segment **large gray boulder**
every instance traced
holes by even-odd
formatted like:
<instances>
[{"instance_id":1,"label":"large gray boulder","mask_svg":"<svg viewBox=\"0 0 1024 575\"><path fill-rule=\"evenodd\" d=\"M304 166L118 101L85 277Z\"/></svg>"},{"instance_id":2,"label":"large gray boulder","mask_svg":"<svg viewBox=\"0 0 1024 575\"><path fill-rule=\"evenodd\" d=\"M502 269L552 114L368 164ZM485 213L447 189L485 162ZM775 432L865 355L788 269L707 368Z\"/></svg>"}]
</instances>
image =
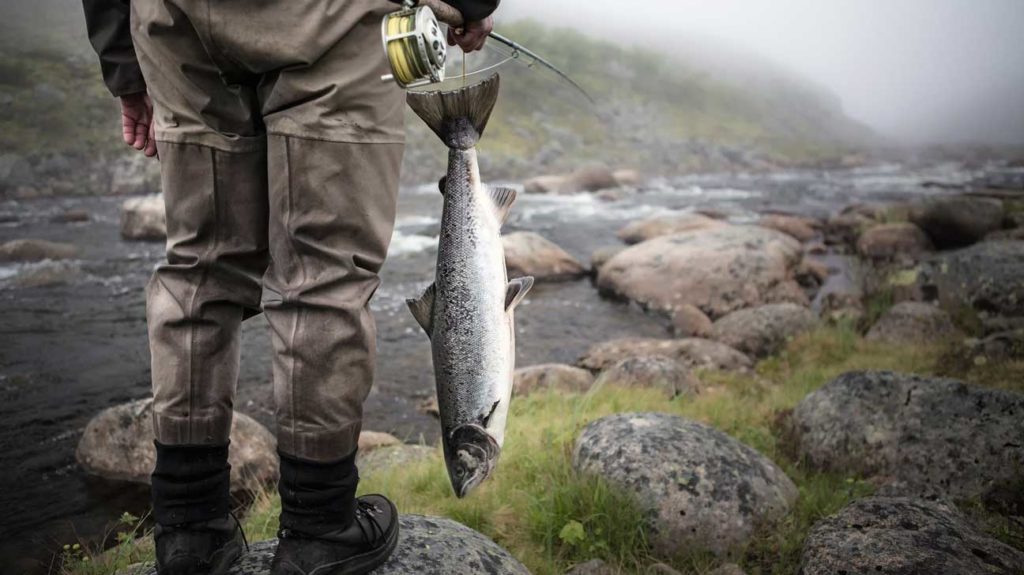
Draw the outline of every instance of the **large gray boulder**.
<instances>
[{"instance_id":1,"label":"large gray boulder","mask_svg":"<svg viewBox=\"0 0 1024 575\"><path fill-rule=\"evenodd\" d=\"M772 462L756 451L713 428L681 417L656 413L628 413L609 416L590 423L584 428L575 445L573 464L577 471L601 477L632 495L648 513L651 542L656 553L663 556L674 556L685 550L705 550L717 554L727 554L745 543L763 526L783 517L797 498L797 489L790 479Z\"/></svg>"},{"instance_id":2,"label":"large gray boulder","mask_svg":"<svg viewBox=\"0 0 1024 575\"><path fill-rule=\"evenodd\" d=\"M933 249L932 243L926 234L914 224L906 222L875 225L863 232L857 240L857 251L861 256L872 259L886 260L903 258L912 260Z\"/></svg>"},{"instance_id":3,"label":"large gray boulder","mask_svg":"<svg viewBox=\"0 0 1024 575\"><path fill-rule=\"evenodd\" d=\"M814 238L817 234L817 228L821 228L821 223L811 218L785 214L765 214L758 220L758 225L776 230L785 233L802 242L806 242Z\"/></svg>"},{"instance_id":4,"label":"large gray boulder","mask_svg":"<svg viewBox=\"0 0 1024 575\"><path fill-rule=\"evenodd\" d=\"M155 462L154 434L152 424L152 399L143 399L109 408L96 415L86 426L75 453L79 465L88 473L109 479L148 484ZM231 444L229 453L232 491L254 490L276 481L279 472L275 438L267 429L247 415L234 412L230 436Z\"/></svg>"},{"instance_id":5,"label":"large gray boulder","mask_svg":"<svg viewBox=\"0 0 1024 575\"><path fill-rule=\"evenodd\" d=\"M966 384L959 381L880 371L860 371L843 374L803 399L792 413L792 427L800 453L813 467L876 477L888 483L887 492L893 494L935 495L959 498L973 498L1024 480L1024 395Z\"/></svg>"},{"instance_id":6,"label":"large gray boulder","mask_svg":"<svg viewBox=\"0 0 1024 575\"><path fill-rule=\"evenodd\" d=\"M1002 202L996 199L964 196L945 196L925 199L915 204L910 211L910 220L926 232L936 246L941 249L963 247L982 240L986 235L1000 229L1003 223L1004 211Z\"/></svg>"},{"instance_id":7,"label":"large gray boulder","mask_svg":"<svg viewBox=\"0 0 1024 575\"><path fill-rule=\"evenodd\" d=\"M166 223L165 203L162 194L156 194L147 196L130 198L123 202L121 210L120 232L123 239L130 240L159 241L165 239L167 234Z\"/></svg>"},{"instance_id":8,"label":"large gray boulder","mask_svg":"<svg viewBox=\"0 0 1024 575\"><path fill-rule=\"evenodd\" d=\"M732 347L753 357L764 357L780 351L786 344L789 339L814 328L818 323L818 317L809 308L789 303L765 305L736 311L724 316L713 324L710 338Z\"/></svg>"},{"instance_id":9,"label":"large gray boulder","mask_svg":"<svg viewBox=\"0 0 1024 575\"><path fill-rule=\"evenodd\" d=\"M870 497L855 501L835 515L820 521L813 527L804 544L799 574L804 575L873 575L881 573L887 575L1008 575L1024 573L1024 553L1013 548L980 531L952 505L944 502L908 498Z\"/></svg>"},{"instance_id":10,"label":"large gray boulder","mask_svg":"<svg viewBox=\"0 0 1024 575\"><path fill-rule=\"evenodd\" d=\"M1024 316L1024 241L1014 240L980 242L967 248L936 254L922 264L918 282L926 293L934 293L945 307L956 310L965 304L977 310L1005 316Z\"/></svg>"},{"instance_id":11,"label":"large gray boulder","mask_svg":"<svg viewBox=\"0 0 1024 575\"><path fill-rule=\"evenodd\" d=\"M617 237L628 244L634 244L658 237L685 232L719 227L729 225L720 220L710 218L706 216L694 213L673 215L657 216L632 222L620 229L617 233Z\"/></svg>"},{"instance_id":12,"label":"large gray boulder","mask_svg":"<svg viewBox=\"0 0 1024 575\"><path fill-rule=\"evenodd\" d=\"M70 244L37 239L17 239L0 244L0 262L35 262L45 260L63 260L73 258L78 254L78 248Z\"/></svg>"},{"instance_id":13,"label":"large gray boulder","mask_svg":"<svg viewBox=\"0 0 1024 575\"><path fill-rule=\"evenodd\" d=\"M594 384L595 386L610 385L635 388L653 388L663 390L669 398L681 395L692 395L699 392L700 382L682 362L667 357L655 356L632 357L621 360L609 368L601 372Z\"/></svg>"},{"instance_id":14,"label":"large gray boulder","mask_svg":"<svg viewBox=\"0 0 1024 575\"><path fill-rule=\"evenodd\" d=\"M397 547L386 563L373 571L373 575L529 575L529 571L516 559L486 536L450 519L417 515L401 515L399 537ZM277 546L277 539L253 543L248 551L228 571L229 575L268 575L271 562ZM157 575L154 568L132 572L131 575Z\"/></svg>"},{"instance_id":15,"label":"large gray boulder","mask_svg":"<svg viewBox=\"0 0 1024 575\"><path fill-rule=\"evenodd\" d=\"M714 320L734 310L775 301L778 293L793 293L802 297L791 273L802 257L799 242L781 232L757 226L733 226L729 225L659 237L635 245L617 254L598 270L597 285L600 290L636 301L645 307L670 313L687 303L698 308Z\"/></svg>"},{"instance_id":16,"label":"large gray boulder","mask_svg":"<svg viewBox=\"0 0 1024 575\"><path fill-rule=\"evenodd\" d=\"M576 363L581 367L594 371L599 371L609 368L621 360L633 357L662 356L681 362L691 369L743 370L752 367L751 359L737 350L718 342L697 338L674 339L670 340L651 338L622 338L592 345Z\"/></svg>"},{"instance_id":17,"label":"large gray boulder","mask_svg":"<svg viewBox=\"0 0 1024 575\"><path fill-rule=\"evenodd\" d=\"M502 236L505 259L509 277L533 276L537 281L567 279L587 274L587 269L577 260L556 244L533 232L516 232Z\"/></svg>"},{"instance_id":18,"label":"large gray boulder","mask_svg":"<svg viewBox=\"0 0 1024 575\"><path fill-rule=\"evenodd\" d=\"M909 301L899 303L887 310L869 330L866 336L867 340L891 343L939 343L965 336L954 324L948 313L932 304Z\"/></svg>"},{"instance_id":19,"label":"large gray boulder","mask_svg":"<svg viewBox=\"0 0 1024 575\"><path fill-rule=\"evenodd\" d=\"M553 389L566 392L584 392L590 389L594 382L594 375L588 370L564 364L549 363L529 366L516 369L513 375L513 394L519 396L525 396L535 391Z\"/></svg>"}]
</instances>

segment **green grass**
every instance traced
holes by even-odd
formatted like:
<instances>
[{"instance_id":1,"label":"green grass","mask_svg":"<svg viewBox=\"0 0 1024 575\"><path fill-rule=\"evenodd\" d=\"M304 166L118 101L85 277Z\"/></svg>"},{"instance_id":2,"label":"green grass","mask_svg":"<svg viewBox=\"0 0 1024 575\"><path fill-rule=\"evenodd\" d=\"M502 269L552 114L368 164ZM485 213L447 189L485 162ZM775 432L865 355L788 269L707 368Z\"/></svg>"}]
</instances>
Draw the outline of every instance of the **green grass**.
<instances>
[{"instance_id":1,"label":"green grass","mask_svg":"<svg viewBox=\"0 0 1024 575\"><path fill-rule=\"evenodd\" d=\"M572 564L594 558L602 558L624 573L642 573L654 561L645 542L642 511L629 497L599 479L575 475L570 465L574 439L586 423L616 412L653 411L679 414L716 427L765 454L781 466L799 487L800 496L790 514L774 527L763 530L740 555L740 562L750 574L790 574L796 571L804 538L816 521L839 510L851 500L872 493L872 486L861 478L821 472L808 468L796 457L784 423L788 412L807 394L843 372L862 369L885 369L939 375L950 365L942 348L873 344L862 339L850 325L826 327L792 341L780 355L760 362L752 374L705 372L700 375L705 387L699 395L668 400L660 391L601 387L584 394L539 393L513 401L505 450L496 475L465 500L454 498L439 454L421 463L366 477L360 487L361 492L382 492L393 498L403 512L448 516L488 535L519 558L535 575L561 574ZM119 546L105 553L67 562L65 572L86 575L111 572L113 564L124 565L148 555L148 541L135 546ZM243 522L251 541L274 536L280 504L274 495L261 494ZM958 374L969 381L1024 391L1024 362L1008 362L995 372L970 369ZM1020 529L977 506L973 510L995 535L1010 543L1021 540ZM715 558L699 553L674 558L668 563L685 573L705 573L718 563Z\"/></svg>"}]
</instances>

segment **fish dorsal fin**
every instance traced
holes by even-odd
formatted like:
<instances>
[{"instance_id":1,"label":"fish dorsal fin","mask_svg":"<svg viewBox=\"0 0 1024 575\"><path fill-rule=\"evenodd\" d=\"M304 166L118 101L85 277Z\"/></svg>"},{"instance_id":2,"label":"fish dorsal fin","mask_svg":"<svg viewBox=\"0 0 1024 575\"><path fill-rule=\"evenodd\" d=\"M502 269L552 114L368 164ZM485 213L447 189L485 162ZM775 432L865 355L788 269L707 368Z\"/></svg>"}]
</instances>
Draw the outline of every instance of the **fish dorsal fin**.
<instances>
[{"instance_id":1,"label":"fish dorsal fin","mask_svg":"<svg viewBox=\"0 0 1024 575\"><path fill-rule=\"evenodd\" d=\"M432 336L432 331L433 311L435 295L435 285L432 283L424 292L419 299L406 299L407 305L415 319L424 330L428 336Z\"/></svg>"},{"instance_id":2,"label":"fish dorsal fin","mask_svg":"<svg viewBox=\"0 0 1024 575\"><path fill-rule=\"evenodd\" d=\"M478 83L467 87L449 91L411 91L407 93L407 102L410 107L441 139L450 148L465 150L472 148L480 138L485 128L498 96L499 78L496 74Z\"/></svg>"},{"instance_id":3,"label":"fish dorsal fin","mask_svg":"<svg viewBox=\"0 0 1024 575\"><path fill-rule=\"evenodd\" d=\"M505 307L505 311L512 311L520 301L524 298L531 288L535 279L531 276L524 277L516 278L509 281L506 292Z\"/></svg>"},{"instance_id":4,"label":"fish dorsal fin","mask_svg":"<svg viewBox=\"0 0 1024 575\"><path fill-rule=\"evenodd\" d=\"M511 207L517 197L517 193L513 188L498 187L489 189L489 195L494 204L495 212L500 224L504 224L507 220L510 212Z\"/></svg>"}]
</instances>

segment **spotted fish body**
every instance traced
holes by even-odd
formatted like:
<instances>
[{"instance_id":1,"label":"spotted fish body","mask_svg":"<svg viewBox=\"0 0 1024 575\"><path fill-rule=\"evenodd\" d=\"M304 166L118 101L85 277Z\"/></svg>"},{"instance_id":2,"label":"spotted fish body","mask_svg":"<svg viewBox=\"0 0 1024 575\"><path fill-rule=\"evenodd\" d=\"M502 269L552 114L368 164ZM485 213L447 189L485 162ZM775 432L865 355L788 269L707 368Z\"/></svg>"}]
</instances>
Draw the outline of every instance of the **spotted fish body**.
<instances>
[{"instance_id":1,"label":"spotted fish body","mask_svg":"<svg viewBox=\"0 0 1024 575\"><path fill-rule=\"evenodd\" d=\"M496 99L499 79L496 75L478 84L450 92L411 92L407 98L411 107L449 146L448 172L441 184L444 201L435 281L418 300L407 300L411 312L430 337L446 463L455 493L461 498L491 474L500 454L511 395L515 352L513 309L532 286L533 278L507 279L500 229L516 196L513 189L489 188L481 183L475 147Z\"/></svg>"}]
</instances>

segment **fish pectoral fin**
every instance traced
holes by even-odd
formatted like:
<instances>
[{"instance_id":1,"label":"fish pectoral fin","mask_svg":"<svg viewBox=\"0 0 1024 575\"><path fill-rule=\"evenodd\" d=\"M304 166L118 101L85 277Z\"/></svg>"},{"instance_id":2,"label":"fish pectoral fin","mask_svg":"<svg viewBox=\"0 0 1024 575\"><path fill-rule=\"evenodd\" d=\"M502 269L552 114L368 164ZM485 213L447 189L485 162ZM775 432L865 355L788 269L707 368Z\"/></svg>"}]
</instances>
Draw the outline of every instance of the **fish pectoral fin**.
<instances>
[{"instance_id":1,"label":"fish pectoral fin","mask_svg":"<svg viewBox=\"0 0 1024 575\"><path fill-rule=\"evenodd\" d=\"M511 207L517 197L517 193L513 188L497 187L489 189L489 193L495 207L495 215L502 226L508 218Z\"/></svg>"},{"instance_id":2,"label":"fish pectoral fin","mask_svg":"<svg viewBox=\"0 0 1024 575\"><path fill-rule=\"evenodd\" d=\"M507 288L505 302L505 311L511 311L524 298L531 288L534 283L534 278L531 276L516 278L509 281Z\"/></svg>"},{"instance_id":3,"label":"fish pectoral fin","mask_svg":"<svg viewBox=\"0 0 1024 575\"><path fill-rule=\"evenodd\" d=\"M435 285L432 283L424 292L420 298L416 299L407 299L406 302L413 316L429 337L432 335L432 327L433 311L435 295Z\"/></svg>"}]
</instances>

